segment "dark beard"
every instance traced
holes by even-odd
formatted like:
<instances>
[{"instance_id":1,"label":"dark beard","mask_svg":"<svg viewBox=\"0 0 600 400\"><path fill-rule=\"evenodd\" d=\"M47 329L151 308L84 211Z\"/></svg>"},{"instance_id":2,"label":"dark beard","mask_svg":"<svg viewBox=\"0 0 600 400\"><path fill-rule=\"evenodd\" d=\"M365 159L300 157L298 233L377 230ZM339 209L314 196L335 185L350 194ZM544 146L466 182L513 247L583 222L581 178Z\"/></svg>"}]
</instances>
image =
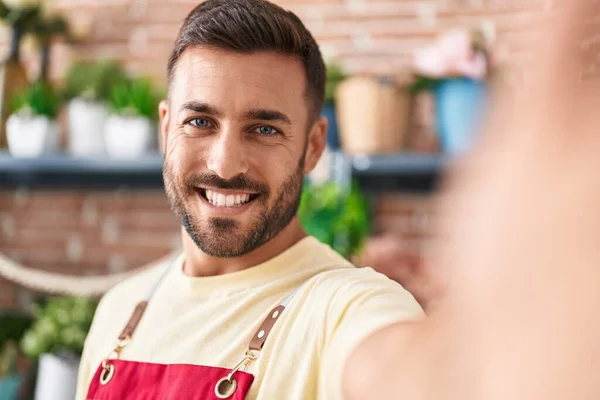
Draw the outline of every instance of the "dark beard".
<instances>
[{"instance_id":1,"label":"dark beard","mask_svg":"<svg viewBox=\"0 0 600 400\"><path fill-rule=\"evenodd\" d=\"M270 189L265 185L243 176L239 176L227 181L223 180L217 176L204 174L187 176L183 183L178 186L175 180L175 175L169 164L165 161L163 175L165 186L171 209L194 242L205 254L215 257L224 258L240 257L253 251L269 241L286 228L297 213L300 202L303 185L304 154L297 168L286 180L282 185L275 199L268 205ZM216 188L231 189L260 193L259 197L253 201L263 202L264 210L254 222L247 232L241 232L238 221L228 218L210 218L206 223L202 223L192 216L185 205L183 199L196 195L195 188L204 185L212 186Z\"/></svg>"}]
</instances>

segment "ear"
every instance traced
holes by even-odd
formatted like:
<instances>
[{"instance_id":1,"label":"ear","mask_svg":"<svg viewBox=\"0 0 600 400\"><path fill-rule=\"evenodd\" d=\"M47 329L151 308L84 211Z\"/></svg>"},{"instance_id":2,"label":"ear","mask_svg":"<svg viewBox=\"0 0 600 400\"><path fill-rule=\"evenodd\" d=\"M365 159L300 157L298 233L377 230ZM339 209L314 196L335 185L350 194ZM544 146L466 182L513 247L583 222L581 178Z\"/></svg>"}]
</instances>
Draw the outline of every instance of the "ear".
<instances>
[{"instance_id":1,"label":"ear","mask_svg":"<svg viewBox=\"0 0 600 400\"><path fill-rule=\"evenodd\" d=\"M326 117L319 117L313 125L309 133L306 151L304 173L306 174L310 173L315 168L323 153L326 145L326 138L328 126L328 122Z\"/></svg>"},{"instance_id":2,"label":"ear","mask_svg":"<svg viewBox=\"0 0 600 400\"><path fill-rule=\"evenodd\" d=\"M168 132L170 115L169 114L169 107L167 99L160 102L158 109L159 113L160 128L161 142L161 151L164 155L166 151Z\"/></svg>"}]
</instances>

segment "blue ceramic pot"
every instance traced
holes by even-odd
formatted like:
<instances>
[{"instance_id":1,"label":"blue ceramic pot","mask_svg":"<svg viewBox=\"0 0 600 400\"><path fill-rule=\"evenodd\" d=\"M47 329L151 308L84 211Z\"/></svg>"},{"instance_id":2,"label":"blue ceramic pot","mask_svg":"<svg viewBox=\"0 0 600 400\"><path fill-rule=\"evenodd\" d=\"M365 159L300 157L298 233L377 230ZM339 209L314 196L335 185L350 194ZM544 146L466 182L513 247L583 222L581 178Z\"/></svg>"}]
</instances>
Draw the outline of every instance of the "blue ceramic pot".
<instances>
[{"instance_id":1,"label":"blue ceramic pot","mask_svg":"<svg viewBox=\"0 0 600 400\"><path fill-rule=\"evenodd\" d=\"M326 103L323 108L322 115L328 118L328 122L327 143L330 150L336 150L340 148L340 143L339 139L337 122L336 115L335 105L331 103Z\"/></svg>"},{"instance_id":2,"label":"blue ceramic pot","mask_svg":"<svg viewBox=\"0 0 600 400\"><path fill-rule=\"evenodd\" d=\"M20 386L20 378L16 375L11 375L4 377L0 378L0 400L17 400L19 392Z\"/></svg>"},{"instance_id":3,"label":"blue ceramic pot","mask_svg":"<svg viewBox=\"0 0 600 400\"><path fill-rule=\"evenodd\" d=\"M450 154L461 153L469 148L478 132L485 107L487 96L486 82L464 78L442 80L436 86L434 92L436 107L436 125L443 151Z\"/></svg>"}]
</instances>

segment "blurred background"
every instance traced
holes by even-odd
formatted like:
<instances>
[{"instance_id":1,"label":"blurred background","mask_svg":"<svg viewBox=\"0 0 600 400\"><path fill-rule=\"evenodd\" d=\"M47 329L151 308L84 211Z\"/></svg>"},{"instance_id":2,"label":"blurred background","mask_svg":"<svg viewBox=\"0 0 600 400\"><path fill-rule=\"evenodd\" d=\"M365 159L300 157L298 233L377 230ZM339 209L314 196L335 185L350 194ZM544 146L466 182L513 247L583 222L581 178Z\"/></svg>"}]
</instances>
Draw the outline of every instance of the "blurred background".
<instances>
[{"instance_id":1,"label":"blurred background","mask_svg":"<svg viewBox=\"0 0 600 400\"><path fill-rule=\"evenodd\" d=\"M0 61L0 400L23 398L68 399L79 354L99 296L126 275L170 254L179 248L179 225L169 210L162 187L156 107L166 91L166 62L180 24L197 0L5 0L0 3ZM519 86L525 72L513 69L516 60L526 60L537 36L535 20L551 2L532 0L278 0L278 4L297 13L317 39L328 64L327 99L323 114L329 117L328 150L316 172L307 181L299 216L309 232L361 266L370 265L400 282L404 273L423 262L425 243L434 233L430 230L436 215L432 198L445 165L466 150L474 140L490 88L500 81Z\"/></svg>"}]
</instances>

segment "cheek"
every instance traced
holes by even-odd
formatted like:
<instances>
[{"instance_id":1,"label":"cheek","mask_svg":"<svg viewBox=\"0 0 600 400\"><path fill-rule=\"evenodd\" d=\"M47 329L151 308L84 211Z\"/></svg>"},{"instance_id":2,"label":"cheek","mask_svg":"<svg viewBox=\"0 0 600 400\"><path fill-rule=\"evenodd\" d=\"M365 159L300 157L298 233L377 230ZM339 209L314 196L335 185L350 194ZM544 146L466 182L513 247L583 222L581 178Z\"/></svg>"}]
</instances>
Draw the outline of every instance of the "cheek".
<instances>
[{"instance_id":1,"label":"cheek","mask_svg":"<svg viewBox=\"0 0 600 400\"><path fill-rule=\"evenodd\" d=\"M198 139L194 139L182 134L178 134L171 142L169 148L169 153L165 156L176 171L180 174L185 174L193 171L197 171L201 169L205 163L205 157L206 149L201 146L202 144Z\"/></svg>"},{"instance_id":2,"label":"cheek","mask_svg":"<svg viewBox=\"0 0 600 400\"><path fill-rule=\"evenodd\" d=\"M295 162L276 169L266 176L265 183L270 187L269 202L277 201L283 192L288 192L292 189L291 184L295 185L296 180L298 173L298 164Z\"/></svg>"},{"instance_id":3,"label":"cheek","mask_svg":"<svg viewBox=\"0 0 600 400\"><path fill-rule=\"evenodd\" d=\"M281 154L281 151L274 151L274 149L266 148L262 148L247 152L250 165L250 174L260 178L274 191L285 177L292 163L290 154Z\"/></svg>"}]
</instances>

